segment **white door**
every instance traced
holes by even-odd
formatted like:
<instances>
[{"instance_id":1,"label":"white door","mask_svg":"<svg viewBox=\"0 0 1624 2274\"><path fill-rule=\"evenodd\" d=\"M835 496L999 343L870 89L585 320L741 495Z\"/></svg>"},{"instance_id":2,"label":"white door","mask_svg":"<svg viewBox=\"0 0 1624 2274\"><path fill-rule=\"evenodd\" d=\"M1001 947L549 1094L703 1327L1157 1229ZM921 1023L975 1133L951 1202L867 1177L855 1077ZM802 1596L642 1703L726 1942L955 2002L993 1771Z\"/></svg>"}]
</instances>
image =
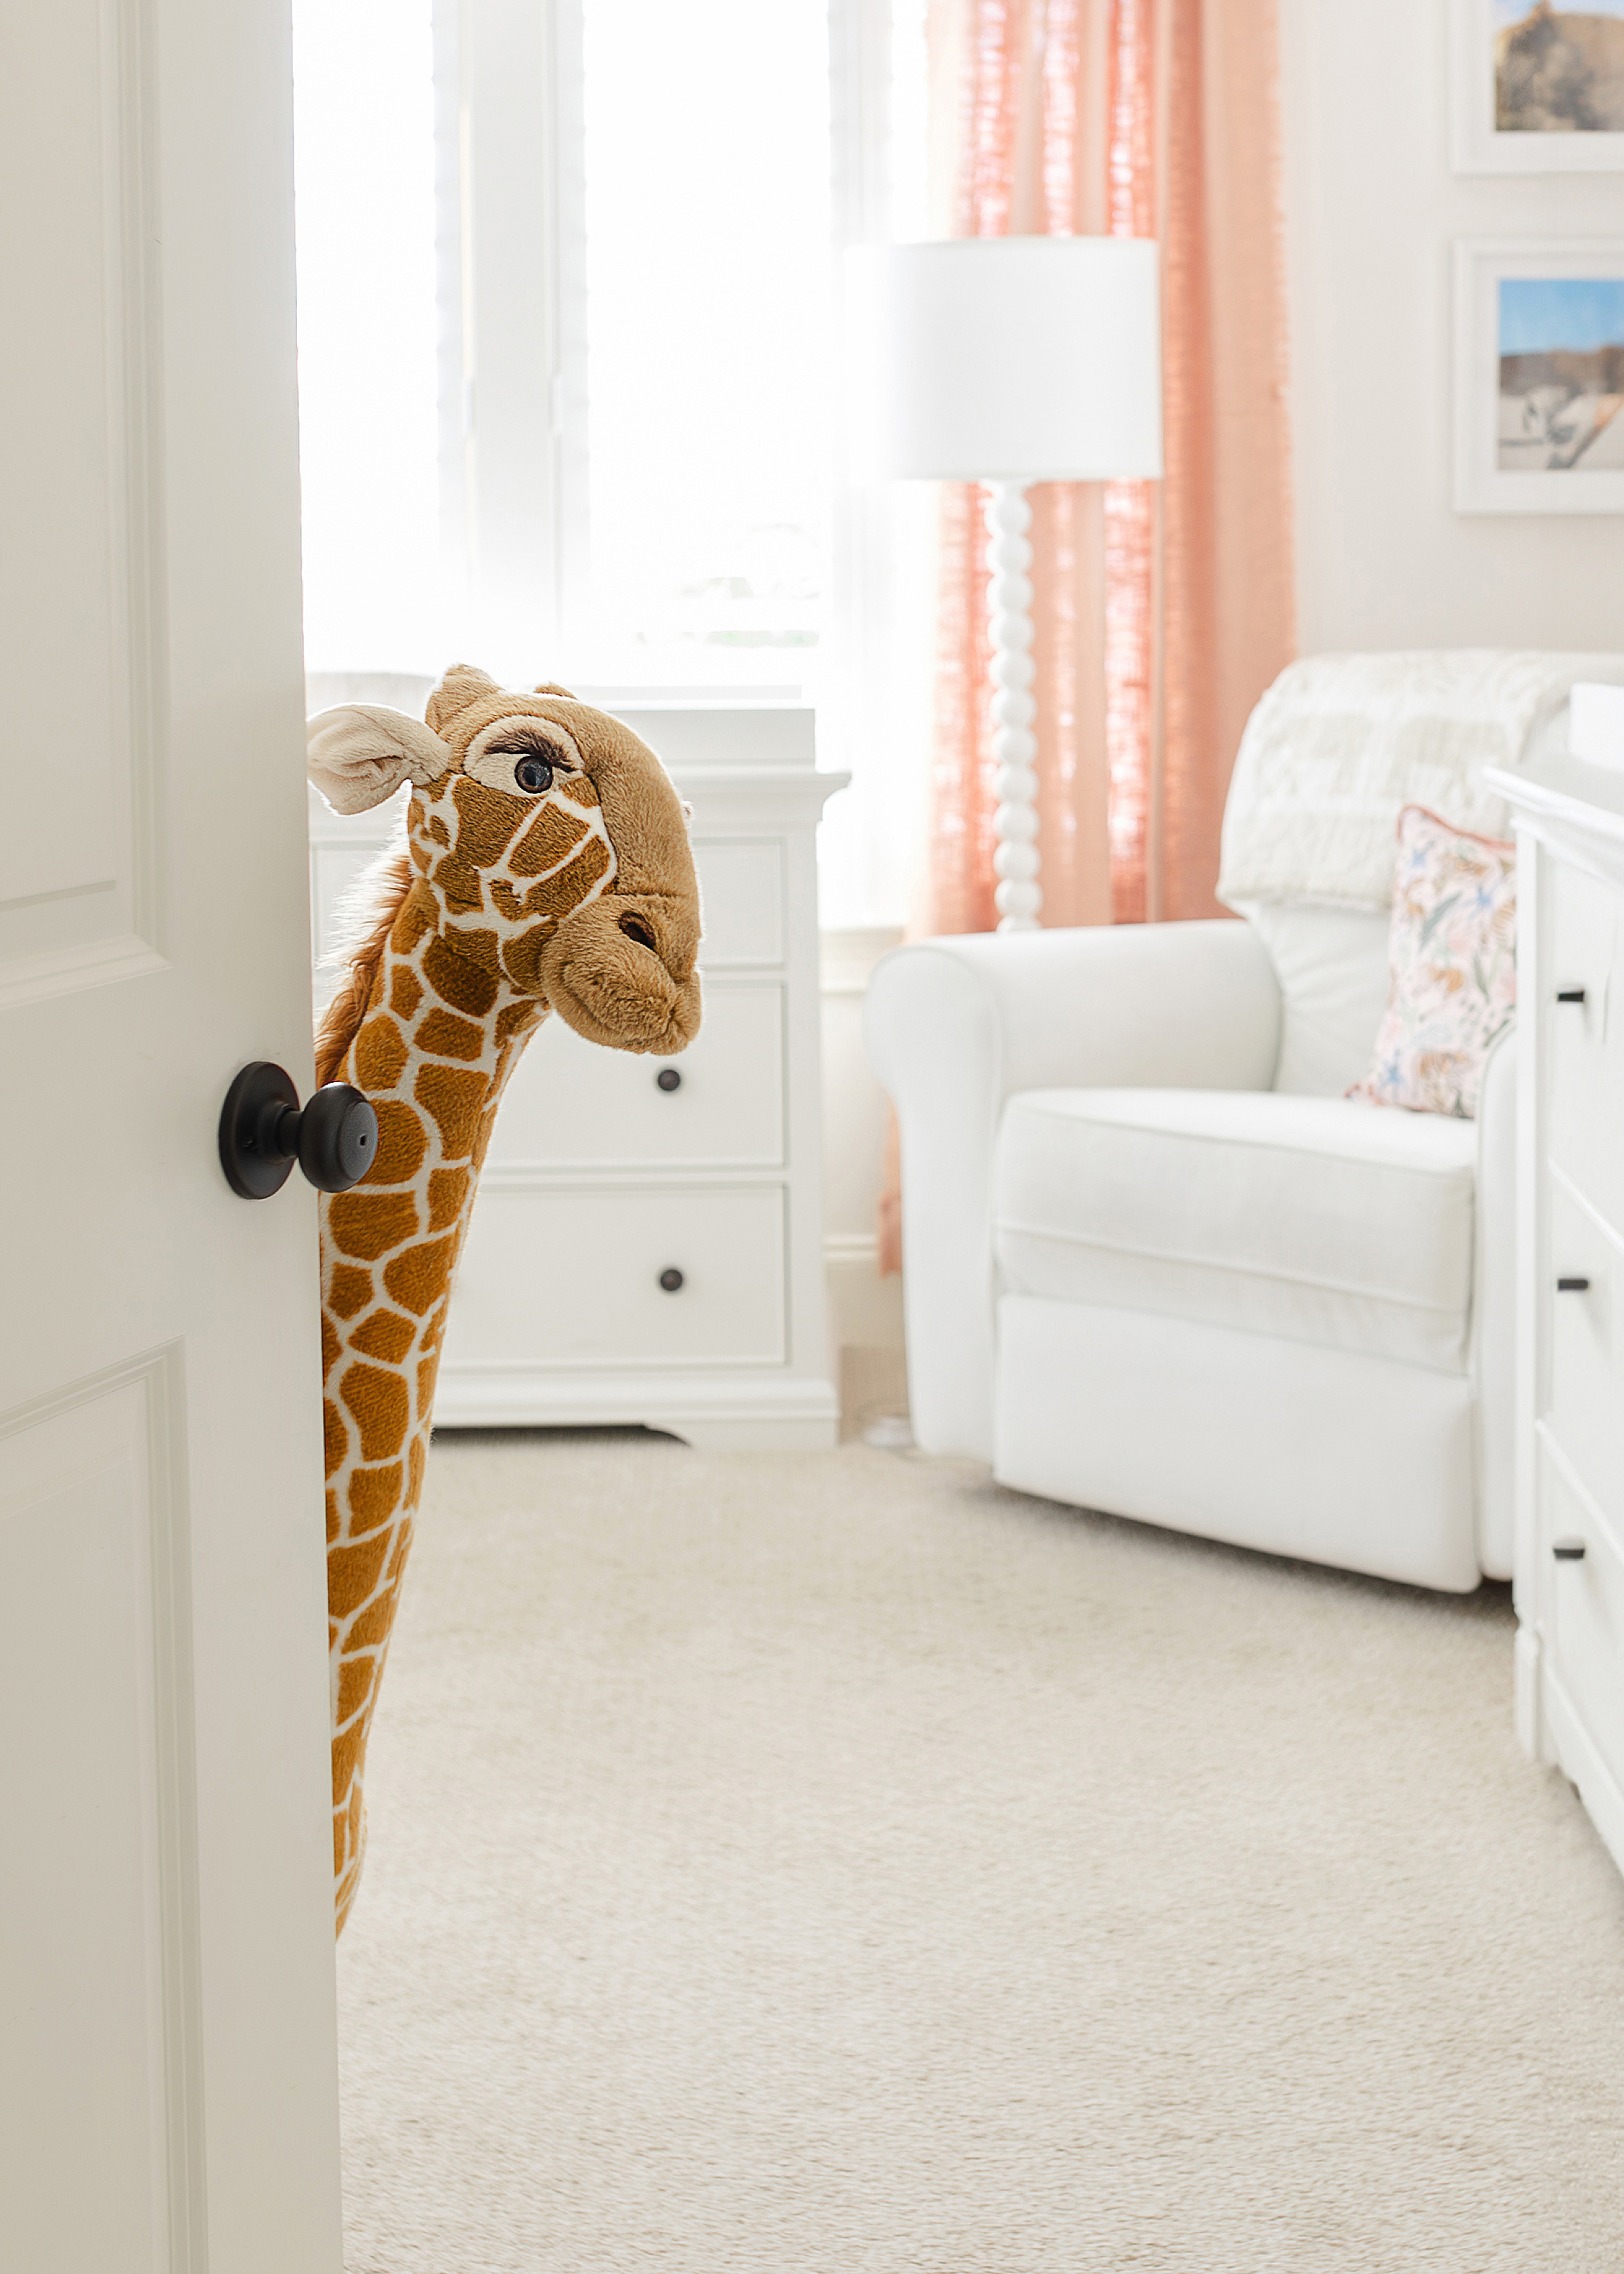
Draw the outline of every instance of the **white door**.
<instances>
[{"instance_id":1,"label":"white door","mask_svg":"<svg viewBox=\"0 0 1624 2274\"><path fill-rule=\"evenodd\" d=\"M304 1090L310 1079L294 340L289 42L285 0L4 0L0 245L6 313L0 377L0 2266L10 2274L334 2274L340 2264L315 1213L302 1179L258 1205L232 1196L216 1162L216 1118L228 1081L247 1058L280 1060Z\"/></svg>"}]
</instances>

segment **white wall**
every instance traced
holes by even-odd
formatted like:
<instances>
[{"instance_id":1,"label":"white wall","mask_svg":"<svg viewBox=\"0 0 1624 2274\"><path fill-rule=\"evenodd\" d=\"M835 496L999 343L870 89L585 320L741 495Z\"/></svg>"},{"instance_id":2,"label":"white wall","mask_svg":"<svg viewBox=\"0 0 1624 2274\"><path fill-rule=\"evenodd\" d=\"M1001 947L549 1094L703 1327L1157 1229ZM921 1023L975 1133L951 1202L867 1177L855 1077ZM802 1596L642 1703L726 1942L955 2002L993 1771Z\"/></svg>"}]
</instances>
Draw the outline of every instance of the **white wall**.
<instances>
[{"instance_id":1,"label":"white wall","mask_svg":"<svg viewBox=\"0 0 1624 2274\"><path fill-rule=\"evenodd\" d=\"M1624 517L1455 515L1450 505L1452 408L1450 245L1455 237L1624 237L1624 176L1484 177L1452 175L1449 162L1447 0L1281 0L1285 206L1289 290L1301 650L1460 644L1624 649Z\"/></svg>"},{"instance_id":2,"label":"white wall","mask_svg":"<svg viewBox=\"0 0 1624 2274\"><path fill-rule=\"evenodd\" d=\"M826 930L822 936L822 1030L825 1255L832 1329L838 1346L902 1348L901 1280L878 1278L875 1234L883 1167L886 1103L863 1052L861 1032L863 994L874 966L902 937L898 927Z\"/></svg>"}]
</instances>

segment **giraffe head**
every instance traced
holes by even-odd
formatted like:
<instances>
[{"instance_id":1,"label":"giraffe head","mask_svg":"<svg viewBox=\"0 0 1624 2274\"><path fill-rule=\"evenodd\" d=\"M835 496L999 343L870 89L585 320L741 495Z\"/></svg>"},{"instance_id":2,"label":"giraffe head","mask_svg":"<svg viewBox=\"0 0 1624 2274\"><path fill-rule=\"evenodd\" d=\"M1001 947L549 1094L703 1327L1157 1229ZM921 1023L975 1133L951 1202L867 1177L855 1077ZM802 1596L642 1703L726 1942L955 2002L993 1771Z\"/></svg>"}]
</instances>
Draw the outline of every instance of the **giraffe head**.
<instances>
[{"instance_id":1,"label":"giraffe head","mask_svg":"<svg viewBox=\"0 0 1624 2274\"><path fill-rule=\"evenodd\" d=\"M338 812L357 812L381 802L409 779L408 848L446 943L524 994L545 999L575 1029L596 1043L665 1055L681 1050L699 1028L699 899L684 809L658 758L627 726L551 685L515 694L470 666L455 666L428 700L425 721L379 705L350 705L320 714L308 726L310 777Z\"/></svg>"}]
</instances>

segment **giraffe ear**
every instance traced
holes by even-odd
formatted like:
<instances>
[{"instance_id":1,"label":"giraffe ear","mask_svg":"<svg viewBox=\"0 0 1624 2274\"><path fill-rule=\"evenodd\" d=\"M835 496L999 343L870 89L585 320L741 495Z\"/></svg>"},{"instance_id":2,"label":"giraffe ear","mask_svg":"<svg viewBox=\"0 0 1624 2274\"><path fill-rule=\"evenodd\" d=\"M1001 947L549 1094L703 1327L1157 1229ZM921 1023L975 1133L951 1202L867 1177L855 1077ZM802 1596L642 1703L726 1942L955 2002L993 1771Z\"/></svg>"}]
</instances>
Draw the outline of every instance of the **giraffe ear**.
<instances>
[{"instance_id":1,"label":"giraffe ear","mask_svg":"<svg viewBox=\"0 0 1624 2274\"><path fill-rule=\"evenodd\" d=\"M347 705L324 712L307 721L307 770L310 778L334 809L342 815L362 812L385 801L407 779L425 787L437 779L451 762L452 751L428 726L405 713L382 705Z\"/></svg>"}]
</instances>

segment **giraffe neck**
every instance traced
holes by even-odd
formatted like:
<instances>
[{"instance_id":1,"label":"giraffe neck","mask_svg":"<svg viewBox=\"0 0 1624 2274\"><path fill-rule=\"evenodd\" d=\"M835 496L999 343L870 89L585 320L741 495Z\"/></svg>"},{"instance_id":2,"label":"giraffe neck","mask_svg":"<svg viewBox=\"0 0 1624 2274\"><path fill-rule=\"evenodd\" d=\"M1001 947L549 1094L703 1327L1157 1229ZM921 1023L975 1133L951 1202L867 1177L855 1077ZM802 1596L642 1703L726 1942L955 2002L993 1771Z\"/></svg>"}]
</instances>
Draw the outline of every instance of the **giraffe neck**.
<instances>
[{"instance_id":1,"label":"giraffe neck","mask_svg":"<svg viewBox=\"0 0 1624 2274\"><path fill-rule=\"evenodd\" d=\"M379 1117L378 1157L359 1186L320 1201L330 1661L334 1739L335 1864L341 1929L359 1871L363 1831L361 1779L365 1744L425 1470L437 1370L455 1268L503 1086L545 1006L446 941L425 885L409 892L390 932L362 1020L335 1077L362 1088Z\"/></svg>"}]
</instances>

